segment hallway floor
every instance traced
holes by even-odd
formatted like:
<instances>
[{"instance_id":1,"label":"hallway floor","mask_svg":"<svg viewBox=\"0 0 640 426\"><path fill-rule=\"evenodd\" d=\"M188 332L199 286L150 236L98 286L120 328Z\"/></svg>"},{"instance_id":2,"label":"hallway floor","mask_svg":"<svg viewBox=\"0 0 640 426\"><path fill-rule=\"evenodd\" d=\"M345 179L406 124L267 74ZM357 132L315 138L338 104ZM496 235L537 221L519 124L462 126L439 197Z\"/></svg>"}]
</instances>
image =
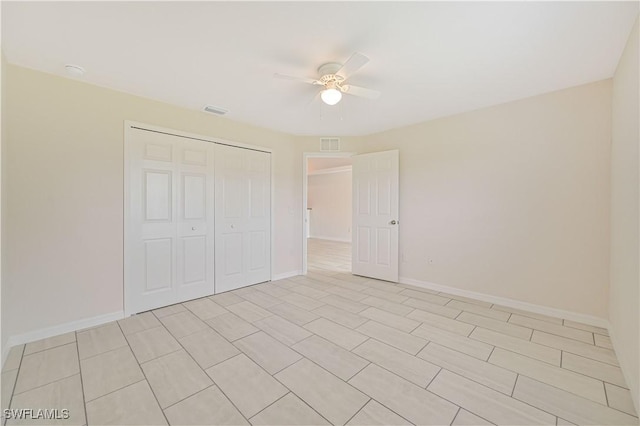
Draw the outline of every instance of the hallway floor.
<instances>
[{"instance_id":1,"label":"hallway floor","mask_svg":"<svg viewBox=\"0 0 640 426\"><path fill-rule=\"evenodd\" d=\"M331 241L319 239L309 238L307 241L308 247L307 251L308 267L309 272L327 273L336 272L351 272L351 259L352 255L351 248L351 243Z\"/></svg>"}]
</instances>

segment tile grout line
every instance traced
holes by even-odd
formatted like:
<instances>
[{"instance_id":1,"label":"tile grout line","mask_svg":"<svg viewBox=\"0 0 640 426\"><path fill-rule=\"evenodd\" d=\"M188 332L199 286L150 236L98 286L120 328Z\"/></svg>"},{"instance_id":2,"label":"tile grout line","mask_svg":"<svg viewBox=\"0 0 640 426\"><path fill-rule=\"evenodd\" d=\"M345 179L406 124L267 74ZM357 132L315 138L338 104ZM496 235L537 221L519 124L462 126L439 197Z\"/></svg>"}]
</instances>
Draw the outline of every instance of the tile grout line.
<instances>
[{"instance_id":1,"label":"tile grout line","mask_svg":"<svg viewBox=\"0 0 640 426\"><path fill-rule=\"evenodd\" d=\"M594 380L609 383L599 378L587 375L583 373L571 370L570 369L548 363L544 363L553 367L560 368L563 370ZM535 361L541 362L545 362L534 358L500 347L499 349L534 360ZM486 362L490 364L501 368L510 371L514 372L517 374L522 374L515 371L490 362L487 360ZM523 375L532 379L548 385L556 387L535 377L531 377L527 375L523 374ZM572 392L565 390L561 388L557 388L567 392L575 395L580 396ZM597 401L592 400L588 398L581 396L581 397L597 403ZM561 364L562 366L562 350L561 352ZM625 389L623 386L615 385ZM611 383L609 384L616 385ZM494 349L496 348L494 345Z\"/></svg>"},{"instance_id":2,"label":"tile grout line","mask_svg":"<svg viewBox=\"0 0 640 426\"><path fill-rule=\"evenodd\" d=\"M239 409L236 405L231 399L224 391L206 371L205 370L205 374L209 377L213 384L212 386L216 386L227 400L236 410L240 415L244 419L246 420L248 424L251 424L249 420ZM199 391L194 394L189 396L190 397L197 394L202 391ZM235 357L235 356L231 358L228 359L231 359ZM210 388L211 386L207 387ZM241 354L236 355L237 356ZM216 364L217 365L221 363Z\"/></svg>"},{"instance_id":3,"label":"tile grout line","mask_svg":"<svg viewBox=\"0 0 640 426\"><path fill-rule=\"evenodd\" d=\"M520 374L518 373L516 373L516 378L514 382L510 396L512 399L514 394L517 383L520 376Z\"/></svg>"},{"instance_id":4,"label":"tile grout line","mask_svg":"<svg viewBox=\"0 0 640 426\"><path fill-rule=\"evenodd\" d=\"M368 338L351 349L347 349L347 351L356 354L353 351L365 343L374 338L371 337L366 335L364 335ZM316 334L314 333L314 335L318 335ZM321 335L320 337L322 337ZM327 340L326 338L325 340ZM333 343L332 341L331 343ZM346 349L345 347L344 349Z\"/></svg>"},{"instance_id":5,"label":"tile grout line","mask_svg":"<svg viewBox=\"0 0 640 426\"><path fill-rule=\"evenodd\" d=\"M88 357L81 359L79 358L80 362L81 361L92 359L105 354L119 350L128 346L128 341L126 345L119 346L115 348L110 349L100 353L92 355ZM126 336L124 336L125 338L125 342L126 340Z\"/></svg>"},{"instance_id":6,"label":"tile grout line","mask_svg":"<svg viewBox=\"0 0 640 426\"><path fill-rule=\"evenodd\" d=\"M15 396L21 395L28 392L38 389L40 389L47 386L55 383L59 381L68 379L81 373L77 372L63 377L58 378L54 380L37 386L12 395L12 397Z\"/></svg>"},{"instance_id":7,"label":"tile grout line","mask_svg":"<svg viewBox=\"0 0 640 426\"><path fill-rule=\"evenodd\" d=\"M453 405L463 409L476 416L484 419L485 418L477 414L470 409L456 403L430 390L427 385L426 391L435 396ZM478 384L489 389L502 394L502 392L497 391L471 379L467 379L466 377L447 369L442 367L436 376L440 374L441 371L445 370L449 372L464 378L468 380L473 381ZM432 383L435 379L435 375L432 381ZM504 394L503 395L508 397L508 395ZM432 384L430 382L429 386ZM493 423L492 421L488 423Z\"/></svg>"},{"instance_id":8,"label":"tile grout line","mask_svg":"<svg viewBox=\"0 0 640 426\"><path fill-rule=\"evenodd\" d=\"M367 364L361 368L355 373L351 375L348 379L344 380L343 381L348 384L348 381L352 379L370 365L374 363L368 359L365 358L358 355L359 354L353 354L361 358L365 361L367 362Z\"/></svg>"},{"instance_id":9,"label":"tile grout line","mask_svg":"<svg viewBox=\"0 0 640 426\"><path fill-rule=\"evenodd\" d=\"M29 354L25 353L24 356L28 356L36 354L43 352L47 350L53 349L73 343L75 340L77 343L77 337L75 337L74 336L74 341L58 344L57 345L38 350L28 353ZM72 333L76 336L77 334L76 330L71 332L68 332ZM24 351L26 352L26 348L29 343L25 345ZM46 339L42 339L42 340L46 340L50 338L44 338ZM58 337L56 336L51 336L54 337ZM34 343L35 342L30 342L30 343ZM64 334L68 334L68 333L64 333Z\"/></svg>"},{"instance_id":10,"label":"tile grout line","mask_svg":"<svg viewBox=\"0 0 640 426\"><path fill-rule=\"evenodd\" d=\"M557 417L559 417L557 415L550 412L542 408L535 406L528 402L517 398L518 397L513 397L514 400L518 401L536 409ZM546 384L547 385L554 388L559 389L559 390L570 394L586 400L591 403L601 405L599 406L604 406L605 408L609 408L595 401L585 398L563 389L557 388L558 387L552 385ZM544 383L532 378L529 379L536 381L540 383ZM515 392L515 387L514 389L514 394ZM527 377L529 376L524 376Z\"/></svg>"},{"instance_id":11,"label":"tile grout line","mask_svg":"<svg viewBox=\"0 0 640 426\"><path fill-rule=\"evenodd\" d=\"M143 378L139 380L134 382L120 387L116 389L110 391L91 400L87 400L86 403L91 403L108 395L110 395L126 388L132 386L141 382L146 382L146 378Z\"/></svg>"},{"instance_id":12,"label":"tile grout line","mask_svg":"<svg viewBox=\"0 0 640 426\"><path fill-rule=\"evenodd\" d=\"M116 324L117 324L120 331L123 335L128 346L132 353L133 353L139 368L144 378L146 383L155 399L162 414L168 424L170 424L158 399L156 394L147 377L142 366L130 345L128 340L122 331L120 324L116 320ZM156 315L156 319L158 319L157 317ZM156 357L156 359L158 358L160 357Z\"/></svg>"},{"instance_id":13,"label":"tile grout line","mask_svg":"<svg viewBox=\"0 0 640 426\"><path fill-rule=\"evenodd\" d=\"M322 414L318 412L306 401L301 396L297 394L284 383L276 377L272 375L250 357L243 352L242 354L252 361L261 369L272 378L276 381L287 390L295 395L301 400L315 411L322 417L326 419ZM303 357L286 367L279 371L277 374L294 365L305 359L317 366L319 368L333 376L339 380L355 389L355 388L330 371L329 371L311 359L308 358L301 354L293 348L289 348ZM330 425L332 423L329 421Z\"/></svg>"},{"instance_id":14,"label":"tile grout line","mask_svg":"<svg viewBox=\"0 0 640 426\"><path fill-rule=\"evenodd\" d=\"M171 404L164 408L160 408L164 411L167 410L172 407L179 404L184 401L194 396L211 388L215 386L215 387L219 388L212 379L212 384L209 385L204 388L177 401Z\"/></svg>"},{"instance_id":15,"label":"tile grout line","mask_svg":"<svg viewBox=\"0 0 640 426\"><path fill-rule=\"evenodd\" d=\"M363 394L368 396L369 398L365 404L361 407L345 422L343 423L346 425L357 415L369 404L369 402L373 400L369 395L363 393Z\"/></svg>"},{"instance_id":16,"label":"tile grout line","mask_svg":"<svg viewBox=\"0 0 640 426\"><path fill-rule=\"evenodd\" d=\"M542 360L523 353L516 352L508 348L483 341L473 337L473 336L468 337L477 342L484 343L488 345L493 347L491 353L489 354L489 358L493 352L496 348L517 354L518 355L522 356L538 361L543 362L552 366L556 367L560 367L560 365L553 364L553 363ZM452 350L457 350L452 348L448 348ZM555 349L557 348L553 348L547 347L551 349ZM556 349L560 352L562 350ZM483 360L488 362L488 360ZM533 341L532 343L536 344ZM445 345L440 345L443 346ZM460 352L463 353L465 352Z\"/></svg>"},{"instance_id":17,"label":"tile grout line","mask_svg":"<svg viewBox=\"0 0 640 426\"><path fill-rule=\"evenodd\" d=\"M528 406L544 413L548 414L553 417L556 417L556 415L539 407L533 405L526 401L521 400L515 397L512 397L502 392L496 390L474 380L470 379L465 376L444 368L441 369L448 371L453 374L457 375L465 379L476 383L477 384L490 390L498 393ZM453 402L427 389L429 391L435 395L455 405L458 405ZM486 420L488 420L465 407L461 407L464 409L477 416ZM488 421L492 423L494 422Z\"/></svg>"},{"instance_id":18,"label":"tile grout line","mask_svg":"<svg viewBox=\"0 0 640 426\"><path fill-rule=\"evenodd\" d=\"M261 410L260 411L260 412L250 418L253 418L259 414L261 412L265 410L270 406L274 404L278 401L282 399L289 394L291 394L298 398L301 401L314 412L319 415L322 419L326 420L328 424L332 424L329 420L315 409L303 399L288 388L283 384L284 387L290 391L273 403Z\"/></svg>"},{"instance_id":19,"label":"tile grout line","mask_svg":"<svg viewBox=\"0 0 640 426\"><path fill-rule=\"evenodd\" d=\"M438 365L439 369L433 377L432 377L424 388L426 390L440 373L443 369L444 368L439 366Z\"/></svg>"},{"instance_id":20,"label":"tile grout line","mask_svg":"<svg viewBox=\"0 0 640 426\"><path fill-rule=\"evenodd\" d=\"M79 352L79 348L77 336L77 332L75 333L76 347L76 351L78 358L78 367L80 379L82 397L85 416L85 424L88 425L89 421L88 417L87 404L84 387L84 382L82 374L82 368L80 356Z\"/></svg>"},{"instance_id":21,"label":"tile grout line","mask_svg":"<svg viewBox=\"0 0 640 426\"><path fill-rule=\"evenodd\" d=\"M8 405L7 407L2 407L3 409L6 408L11 408L11 404L12 404L15 393L15 388L16 388L21 369L24 356L24 353L26 349L26 344L24 344L20 355L20 359L16 374L16 378L12 387L11 394L9 398ZM8 419L4 417L4 413L3 411L2 417L3 421L3 425L6 425ZM3 372L0 372L0 376L1 374Z\"/></svg>"},{"instance_id":22,"label":"tile grout line","mask_svg":"<svg viewBox=\"0 0 640 426\"><path fill-rule=\"evenodd\" d=\"M450 424L450 426L454 423L457 417L462 409L463 408L459 406L457 411L455 415Z\"/></svg>"},{"instance_id":23,"label":"tile grout line","mask_svg":"<svg viewBox=\"0 0 640 426\"><path fill-rule=\"evenodd\" d=\"M595 361L611 366L619 368L621 367L618 365L612 364L608 362L599 360L596 359L586 355L577 353L574 351L568 349L564 349L552 346L548 346L550 345L543 343L530 341L533 343L550 348L559 350L563 351L579 356L590 359L590 360ZM602 349L609 350L605 348L604 348L600 348ZM615 357L615 352L613 354ZM563 337L561 336L556 336L559 337ZM578 342L581 343L585 343L583 342Z\"/></svg>"}]
</instances>

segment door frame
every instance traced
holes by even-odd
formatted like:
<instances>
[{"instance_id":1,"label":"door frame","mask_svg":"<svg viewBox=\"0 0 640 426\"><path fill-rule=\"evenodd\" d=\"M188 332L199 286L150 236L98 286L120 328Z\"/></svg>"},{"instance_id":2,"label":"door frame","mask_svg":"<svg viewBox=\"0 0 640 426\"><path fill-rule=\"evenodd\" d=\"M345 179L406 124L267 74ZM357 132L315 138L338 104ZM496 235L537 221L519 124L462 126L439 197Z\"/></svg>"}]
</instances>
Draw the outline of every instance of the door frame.
<instances>
[{"instance_id":1,"label":"door frame","mask_svg":"<svg viewBox=\"0 0 640 426\"><path fill-rule=\"evenodd\" d=\"M302 213L302 267L301 269L302 275L307 275L308 271L308 260L307 262L308 249L306 233L306 219L308 196L308 159L313 158L349 158L358 153L353 152L303 152L303 161L302 174L303 180Z\"/></svg>"},{"instance_id":2,"label":"door frame","mask_svg":"<svg viewBox=\"0 0 640 426\"><path fill-rule=\"evenodd\" d=\"M130 289L127 285L132 267L129 254L131 243L128 237L131 228L130 217L130 193L129 189L130 171L129 146L133 128L168 134L209 143L219 144L265 152L270 154L271 167L270 186L271 199L270 206L270 229L271 235L270 248L271 252L270 279L273 280L275 259L274 244L274 225L275 221L274 196L274 153L272 149L256 145L248 144L216 137L207 136L135 121L129 120L124 120L123 148L124 152L123 191L123 300L124 317L128 317L133 314L128 295ZM214 281L214 292L215 290L215 279Z\"/></svg>"}]
</instances>

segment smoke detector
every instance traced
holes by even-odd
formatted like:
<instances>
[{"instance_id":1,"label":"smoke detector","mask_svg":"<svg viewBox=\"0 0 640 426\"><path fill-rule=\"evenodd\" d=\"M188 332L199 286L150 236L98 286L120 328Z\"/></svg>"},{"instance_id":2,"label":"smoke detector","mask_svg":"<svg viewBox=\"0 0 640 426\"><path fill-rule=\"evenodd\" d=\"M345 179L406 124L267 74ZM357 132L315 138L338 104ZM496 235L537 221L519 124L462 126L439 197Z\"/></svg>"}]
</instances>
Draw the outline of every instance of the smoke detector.
<instances>
[{"instance_id":1,"label":"smoke detector","mask_svg":"<svg viewBox=\"0 0 640 426\"><path fill-rule=\"evenodd\" d=\"M84 68L77 65L71 64L65 64L65 69L68 75L78 78L83 76L85 72Z\"/></svg>"},{"instance_id":2,"label":"smoke detector","mask_svg":"<svg viewBox=\"0 0 640 426\"><path fill-rule=\"evenodd\" d=\"M205 105L203 109L204 112L206 112L218 115L224 115L229 111L223 108L211 105Z\"/></svg>"}]
</instances>

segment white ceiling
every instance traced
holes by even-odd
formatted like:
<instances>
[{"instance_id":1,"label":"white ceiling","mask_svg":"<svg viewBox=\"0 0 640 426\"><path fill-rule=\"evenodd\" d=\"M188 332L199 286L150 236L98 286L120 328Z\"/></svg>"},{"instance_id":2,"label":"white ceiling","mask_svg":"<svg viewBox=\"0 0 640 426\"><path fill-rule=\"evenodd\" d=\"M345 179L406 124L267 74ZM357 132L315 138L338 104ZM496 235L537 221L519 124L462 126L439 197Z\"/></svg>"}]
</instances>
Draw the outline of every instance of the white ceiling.
<instances>
[{"instance_id":1,"label":"white ceiling","mask_svg":"<svg viewBox=\"0 0 640 426\"><path fill-rule=\"evenodd\" d=\"M194 109L208 103L228 109L230 119L295 134L316 135L362 135L611 77L638 12L638 2L312 2L75 2L2 2L2 46L8 62L64 76L64 63L75 63L87 69L84 81ZM349 82L383 91L376 102L347 96L335 107L322 106L318 99L310 103L319 87L271 77L275 72L316 78L316 67L330 61L344 62L355 50L364 53L372 60Z\"/></svg>"}]
</instances>

